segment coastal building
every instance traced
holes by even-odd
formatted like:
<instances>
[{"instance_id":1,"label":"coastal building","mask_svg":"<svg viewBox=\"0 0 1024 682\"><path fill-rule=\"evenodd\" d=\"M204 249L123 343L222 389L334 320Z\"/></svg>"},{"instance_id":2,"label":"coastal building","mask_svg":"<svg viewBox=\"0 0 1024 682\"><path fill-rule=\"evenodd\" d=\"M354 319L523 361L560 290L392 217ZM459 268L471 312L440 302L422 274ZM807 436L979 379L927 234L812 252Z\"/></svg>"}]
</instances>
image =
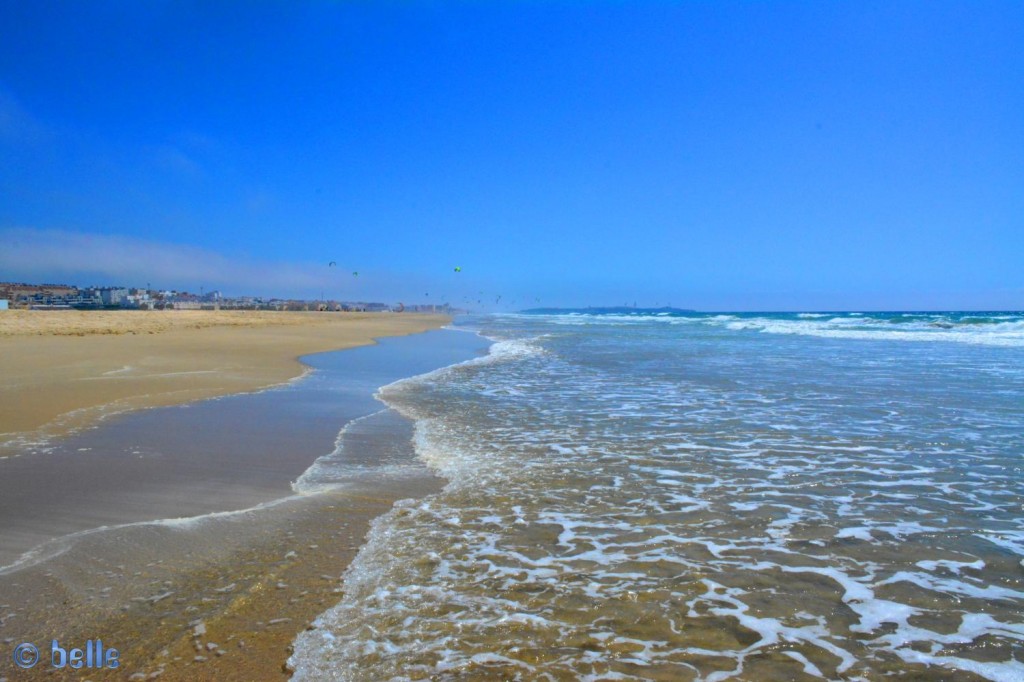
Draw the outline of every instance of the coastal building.
<instances>
[{"instance_id":1,"label":"coastal building","mask_svg":"<svg viewBox=\"0 0 1024 682\"><path fill-rule=\"evenodd\" d=\"M24 308L35 305L64 304L66 298L77 294L77 288L68 285L58 284L36 284L5 282L0 282L0 298L4 299L9 301L9 307Z\"/></svg>"},{"instance_id":2,"label":"coastal building","mask_svg":"<svg viewBox=\"0 0 1024 682\"><path fill-rule=\"evenodd\" d=\"M392 310L404 310L410 312L448 312L452 309L446 304L394 306L379 302L352 301L287 299L248 296L228 297L218 290L198 295L186 291L108 286L91 286L79 288L74 286L58 284L39 284L0 282L0 301L6 302L0 309L29 309L46 310L70 308L81 310L126 309L163 310L167 309L190 310L265 310L288 311L345 311L384 312Z\"/></svg>"},{"instance_id":3,"label":"coastal building","mask_svg":"<svg viewBox=\"0 0 1024 682\"><path fill-rule=\"evenodd\" d=\"M99 290L101 299L104 306L108 306L121 305L129 295L128 289L124 288L104 288Z\"/></svg>"}]
</instances>

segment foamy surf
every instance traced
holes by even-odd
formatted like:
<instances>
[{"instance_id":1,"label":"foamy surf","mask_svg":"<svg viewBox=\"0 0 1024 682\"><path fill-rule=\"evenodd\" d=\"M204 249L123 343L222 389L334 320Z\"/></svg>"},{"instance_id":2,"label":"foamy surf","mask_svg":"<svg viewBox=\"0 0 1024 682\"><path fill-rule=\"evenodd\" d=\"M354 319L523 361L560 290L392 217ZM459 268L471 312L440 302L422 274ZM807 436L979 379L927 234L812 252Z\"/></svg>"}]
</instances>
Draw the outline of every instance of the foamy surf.
<instances>
[{"instance_id":1,"label":"foamy surf","mask_svg":"<svg viewBox=\"0 0 1024 682\"><path fill-rule=\"evenodd\" d=\"M944 342L1007 347L1024 347L1024 313L828 313L816 312L794 313L739 313L735 314L691 313L623 314L605 315L574 312L543 316L547 324L557 327L642 327L653 323L672 326L702 325L712 327L723 327L731 331L747 331L774 334L811 336L821 338L898 342ZM505 314L496 317L513 323L539 317L519 314Z\"/></svg>"},{"instance_id":2,"label":"foamy surf","mask_svg":"<svg viewBox=\"0 0 1024 682\"><path fill-rule=\"evenodd\" d=\"M296 640L291 663L298 679L441 679L476 676L509 679L874 679L879 678L1023 680L1024 623L1022 478L1016 457L1024 446L1024 374L1016 347L994 344L891 344L883 346L808 334L764 334L729 327L742 317L722 315L679 326L655 320L567 323L564 318L508 316L475 322L503 344L492 356L382 388L383 401L415 422L415 446L419 458L450 481L439 495L401 505L378 521L345 579L345 597ZM831 315L803 320L849 327L874 324L867 315Z\"/></svg>"}]
</instances>

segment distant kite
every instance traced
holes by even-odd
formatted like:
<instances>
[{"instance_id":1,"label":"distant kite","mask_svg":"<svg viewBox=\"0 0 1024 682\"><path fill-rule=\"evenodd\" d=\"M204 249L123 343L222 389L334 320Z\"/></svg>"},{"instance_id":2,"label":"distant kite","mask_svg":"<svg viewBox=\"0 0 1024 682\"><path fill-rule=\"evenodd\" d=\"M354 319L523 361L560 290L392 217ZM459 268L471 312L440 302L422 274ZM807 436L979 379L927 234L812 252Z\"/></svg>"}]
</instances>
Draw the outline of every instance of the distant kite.
<instances>
[{"instance_id":1,"label":"distant kite","mask_svg":"<svg viewBox=\"0 0 1024 682\"><path fill-rule=\"evenodd\" d=\"M456 266L453 271L457 273L462 271L462 269L460 266Z\"/></svg>"},{"instance_id":2,"label":"distant kite","mask_svg":"<svg viewBox=\"0 0 1024 682\"><path fill-rule=\"evenodd\" d=\"M357 277L359 276L359 272L358 271L354 271L352 274Z\"/></svg>"},{"instance_id":3,"label":"distant kite","mask_svg":"<svg viewBox=\"0 0 1024 682\"><path fill-rule=\"evenodd\" d=\"M330 261L328 267L334 267L337 265L335 261Z\"/></svg>"}]
</instances>

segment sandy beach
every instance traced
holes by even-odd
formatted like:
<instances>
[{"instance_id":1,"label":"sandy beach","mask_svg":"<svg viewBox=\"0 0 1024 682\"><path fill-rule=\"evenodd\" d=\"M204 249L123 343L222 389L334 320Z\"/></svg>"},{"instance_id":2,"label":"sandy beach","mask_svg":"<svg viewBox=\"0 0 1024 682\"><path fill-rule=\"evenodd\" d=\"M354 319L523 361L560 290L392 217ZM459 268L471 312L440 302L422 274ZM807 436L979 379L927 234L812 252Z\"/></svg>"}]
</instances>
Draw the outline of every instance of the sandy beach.
<instances>
[{"instance_id":1,"label":"sandy beach","mask_svg":"<svg viewBox=\"0 0 1024 682\"><path fill-rule=\"evenodd\" d=\"M415 333L442 326L449 320L446 316L379 313L342 313L235 311L10 311L0 312L0 378L0 457L11 444L22 445L64 434L93 423L108 414L260 389L298 377L305 371L298 359L301 355L370 344L374 338Z\"/></svg>"},{"instance_id":2,"label":"sandy beach","mask_svg":"<svg viewBox=\"0 0 1024 682\"><path fill-rule=\"evenodd\" d=\"M0 677L12 680L55 679L45 647L55 636L63 646L81 646L100 637L106 646L118 648L122 665L117 671L82 671L83 679L235 680L242 682L288 678L286 664L295 635L308 628L316 617L343 597L341 576L358 551L373 520L391 509L397 499L419 497L439 490L443 482L424 470L421 476L292 501L261 512L207 521L192 529L146 526L90 537L64 555L46 563L0 577L0 649ZM43 659L31 670L19 670L11 664L10 651L21 642L34 642L40 649Z\"/></svg>"},{"instance_id":3,"label":"sandy beach","mask_svg":"<svg viewBox=\"0 0 1024 682\"><path fill-rule=\"evenodd\" d=\"M392 443L410 443L412 426L401 419L382 426L391 441L374 450L378 435L353 436L351 463L367 473L338 490L295 496L286 485L316 457L330 451L342 412L320 413L288 432L273 416L277 390L202 403L203 410L162 407L284 383L310 370L297 357L320 351L373 344L373 338L412 334L444 325L447 317L418 315L282 313L11 313L0 315L0 336L3 422L13 456L4 461L4 521L25 531L4 541L12 547L35 532L80 535L41 561L0 573L0 679L53 679L45 646L55 637L73 647L95 638L120 649L123 666L115 671L89 671L88 679L200 679L241 680L286 678L285 664L293 637L341 597L340 577L361 546L373 519L389 511L396 500L419 497L440 489L443 482L416 461L410 446L397 452ZM343 360L316 360L317 371L352 379L338 399L361 411L384 370L399 377L418 372L422 346L434 362L449 363L450 342L443 337L431 341L384 339L384 348L361 348L338 354ZM219 420L242 418L268 422L248 437L203 423L206 411ZM21 642L34 642L42 652L41 663L29 671L12 666L10 652ZM162 452L148 459L131 449L149 433ZM316 390L295 385L285 392L304 409ZM46 437L54 447L37 452L17 440L26 434L28 443ZM401 474L377 474L382 459L390 458ZM139 520L193 516L198 519L151 524ZM186 429L190 419L196 426L185 435L153 433ZM249 508L254 510L225 515L210 510ZM81 531L101 525L119 526L102 532ZM116 420L96 422L111 411L120 413ZM163 406L133 415L124 411ZM101 428L72 431L99 423Z\"/></svg>"}]
</instances>

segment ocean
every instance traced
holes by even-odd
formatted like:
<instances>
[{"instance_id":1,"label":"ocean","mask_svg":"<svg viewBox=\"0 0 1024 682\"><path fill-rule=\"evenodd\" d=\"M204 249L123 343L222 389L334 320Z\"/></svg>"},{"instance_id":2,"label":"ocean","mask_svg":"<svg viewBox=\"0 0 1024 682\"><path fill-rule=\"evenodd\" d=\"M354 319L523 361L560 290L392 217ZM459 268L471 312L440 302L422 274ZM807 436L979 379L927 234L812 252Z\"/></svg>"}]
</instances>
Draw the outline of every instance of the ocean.
<instances>
[{"instance_id":1,"label":"ocean","mask_svg":"<svg viewBox=\"0 0 1024 682\"><path fill-rule=\"evenodd\" d=\"M478 316L459 319L455 326L493 341L488 355L382 387L377 394L390 410L411 420L418 457L449 481L441 493L398 505L378 521L344 579L344 598L297 638L291 662L297 680L478 679L567 680L800 680L809 679L1024 680L1024 313L570 314Z\"/></svg>"}]
</instances>

